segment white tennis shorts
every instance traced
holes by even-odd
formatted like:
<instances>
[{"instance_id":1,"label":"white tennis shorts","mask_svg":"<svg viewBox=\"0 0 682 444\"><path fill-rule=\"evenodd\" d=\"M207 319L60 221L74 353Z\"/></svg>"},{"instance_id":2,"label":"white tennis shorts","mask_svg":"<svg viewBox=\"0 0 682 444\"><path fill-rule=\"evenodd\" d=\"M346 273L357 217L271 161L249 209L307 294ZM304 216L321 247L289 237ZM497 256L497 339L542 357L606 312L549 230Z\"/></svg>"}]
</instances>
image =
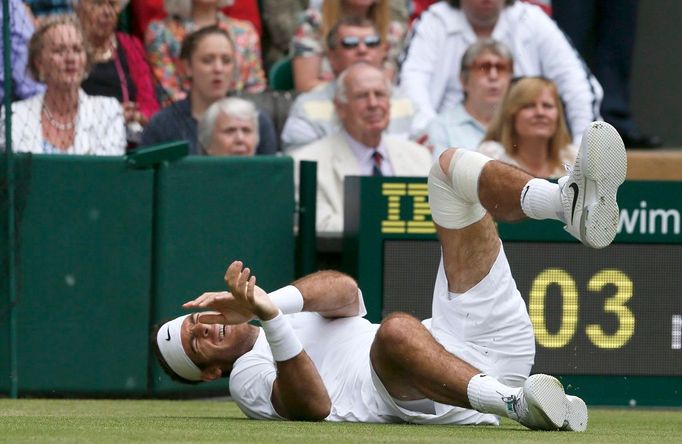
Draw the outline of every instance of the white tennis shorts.
<instances>
[{"instance_id":1,"label":"white tennis shorts","mask_svg":"<svg viewBox=\"0 0 682 444\"><path fill-rule=\"evenodd\" d=\"M457 294L449 292L442 259L440 264L434 289L432 318L422 321L434 337L448 351L483 372L510 386L522 386L534 363L535 349L534 334L526 306L513 279L502 245L499 254L488 275L473 288L462 294ZM384 404L390 406L392 414L407 422L439 424L499 424L499 418L495 415L479 413L473 410L441 404L426 400L398 404L388 393L372 370L372 378L378 393Z\"/></svg>"}]
</instances>

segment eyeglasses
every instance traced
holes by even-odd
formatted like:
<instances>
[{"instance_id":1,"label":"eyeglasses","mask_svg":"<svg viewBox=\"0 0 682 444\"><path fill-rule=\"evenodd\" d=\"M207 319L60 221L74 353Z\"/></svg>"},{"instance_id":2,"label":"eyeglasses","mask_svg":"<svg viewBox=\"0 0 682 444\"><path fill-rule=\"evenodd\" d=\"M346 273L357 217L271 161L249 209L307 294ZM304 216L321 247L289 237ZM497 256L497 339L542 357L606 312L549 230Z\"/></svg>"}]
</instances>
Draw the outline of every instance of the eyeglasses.
<instances>
[{"instance_id":1,"label":"eyeglasses","mask_svg":"<svg viewBox=\"0 0 682 444\"><path fill-rule=\"evenodd\" d=\"M506 74L511 72L511 67L510 63L506 62L497 62L495 63L487 61L488 62L476 62L471 65L469 69L472 71L477 72L483 73L489 76L493 68L495 68L498 74Z\"/></svg>"},{"instance_id":2,"label":"eyeglasses","mask_svg":"<svg viewBox=\"0 0 682 444\"><path fill-rule=\"evenodd\" d=\"M341 47L345 49L353 49L359 46L361 40L367 48L374 48L378 47L381 43L381 37L377 35L370 35L372 36L367 36L362 39L358 37L354 36L348 36L341 38L340 43Z\"/></svg>"}]
</instances>

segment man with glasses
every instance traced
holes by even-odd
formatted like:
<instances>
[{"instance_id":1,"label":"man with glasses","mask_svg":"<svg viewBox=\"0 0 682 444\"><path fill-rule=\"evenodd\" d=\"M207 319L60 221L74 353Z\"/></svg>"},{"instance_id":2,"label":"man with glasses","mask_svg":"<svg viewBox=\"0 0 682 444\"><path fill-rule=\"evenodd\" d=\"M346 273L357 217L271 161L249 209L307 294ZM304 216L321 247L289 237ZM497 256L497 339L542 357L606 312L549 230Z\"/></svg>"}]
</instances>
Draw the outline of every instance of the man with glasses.
<instances>
[{"instance_id":1,"label":"man with glasses","mask_svg":"<svg viewBox=\"0 0 682 444\"><path fill-rule=\"evenodd\" d=\"M339 130L340 123L334 109L333 100L335 86L332 81L310 91L300 94L293 103L283 129L281 137L284 151L289 154L296 149L320 139ZM354 17L347 17L338 21L332 28L327 36L328 56L332 71L336 77L353 63L362 61L376 67L381 67L387 51L386 42L382 41L374 24L369 19ZM391 95L391 118L387 132L406 139L410 134L412 117L414 113L411 100L395 92Z\"/></svg>"},{"instance_id":2,"label":"man with glasses","mask_svg":"<svg viewBox=\"0 0 682 444\"><path fill-rule=\"evenodd\" d=\"M503 44L492 39L487 38L479 40L468 48L461 60L459 78L464 94L464 100L453 107L442 112L430 123L427 131L429 144L434 147L433 155L435 160L447 148L455 146L474 151L479 145L494 114L505 95L513 75L513 59L510 50Z\"/></svg>"},{"instance_id":3,"label":"man with glasses","mask_svg":"<svg viewBox=\"0 0 682 444\"><path fill-rule=\"evenodd\" d=\"M418 110L413 125L415 130L423 130L438 113L450 109L463 99L462 87L459 80L461 55L478 39L489 37L506 44L512 51L516 76L543 76L555 82L565 106L567 118L574 143L578 146L583 129L590 122L599 118L599 107L603 93L601 86L556 24L537 6L515 0L449 0L436 3L425 12L415 24L413 36L407 46L407 54L400 73L400 84L407 96L411 98Z\"/></svg>"}]
</instances>

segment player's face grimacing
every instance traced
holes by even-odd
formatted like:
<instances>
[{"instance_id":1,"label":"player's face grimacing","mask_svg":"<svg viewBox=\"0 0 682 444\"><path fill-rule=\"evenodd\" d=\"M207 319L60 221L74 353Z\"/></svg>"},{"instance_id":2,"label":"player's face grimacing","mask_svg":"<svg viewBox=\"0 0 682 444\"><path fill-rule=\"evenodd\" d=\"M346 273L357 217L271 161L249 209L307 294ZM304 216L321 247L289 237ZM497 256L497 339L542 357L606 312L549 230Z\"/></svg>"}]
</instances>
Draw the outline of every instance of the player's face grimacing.
<instances>
[{"instance_id":1,"label":"player's face grimacing","mask_svg":"<svg viewBox=\"0 0 682 444\"><path fill-rule=\"evenodd\" d=\"M234 352L240 341L240 335L237 326L218 324L206 324L199 322L199 317L200 313L195 313L185 318L181 327L181 339L183 348L185 352L198 367L203 368L214 365L227 365L231 366L234 360Z\"/></svg>"}]
</instances>

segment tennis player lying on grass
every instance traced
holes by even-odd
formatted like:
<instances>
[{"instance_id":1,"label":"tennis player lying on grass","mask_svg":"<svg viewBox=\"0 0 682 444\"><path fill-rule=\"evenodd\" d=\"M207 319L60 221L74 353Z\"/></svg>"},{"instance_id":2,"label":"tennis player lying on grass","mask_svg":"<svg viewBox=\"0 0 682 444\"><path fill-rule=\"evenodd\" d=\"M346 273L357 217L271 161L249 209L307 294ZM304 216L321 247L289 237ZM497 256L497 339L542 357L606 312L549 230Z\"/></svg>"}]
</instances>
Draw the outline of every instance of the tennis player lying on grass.
<instances>
[{"instance_id":1,"label":"tennis player lying on grass","mask_svg":"<svg viewBox=\"0 0 682 444\"><path fill-rule=\"evenodd\" d=\"M556 184L531 177L524 172L471 151L450 149L443 153L429 175L429 199L443 254L434 290L433 318L422 322L404 313L392 313L377 326L362 318L366 313L361 293L352 277L333 271L317 272L269 294L256 285L256 277L237 260L228 267L225 278L230 292L205 293L182 307L215 310L183 316L162 325L152 339L162 366L173 378L184 382L207 381L229 375L231 395L248 418L372 422L407 422L425 424L499 424L499 415L511 418L532 429L582 431L587 428L587 408L580 398L566 395L560 381L546 374L529 375L534 359L534 336L526 309L512 276L492 218L516 221L525 217L559 219L570 233L592 248L606 247L615 237L618 218L616 191L625 178L626 160L622 140L611 126L598 121L587 128L575 166ZM262 328L246 323L254 318L260 319Z\"/></svg>"}]
</instances>

